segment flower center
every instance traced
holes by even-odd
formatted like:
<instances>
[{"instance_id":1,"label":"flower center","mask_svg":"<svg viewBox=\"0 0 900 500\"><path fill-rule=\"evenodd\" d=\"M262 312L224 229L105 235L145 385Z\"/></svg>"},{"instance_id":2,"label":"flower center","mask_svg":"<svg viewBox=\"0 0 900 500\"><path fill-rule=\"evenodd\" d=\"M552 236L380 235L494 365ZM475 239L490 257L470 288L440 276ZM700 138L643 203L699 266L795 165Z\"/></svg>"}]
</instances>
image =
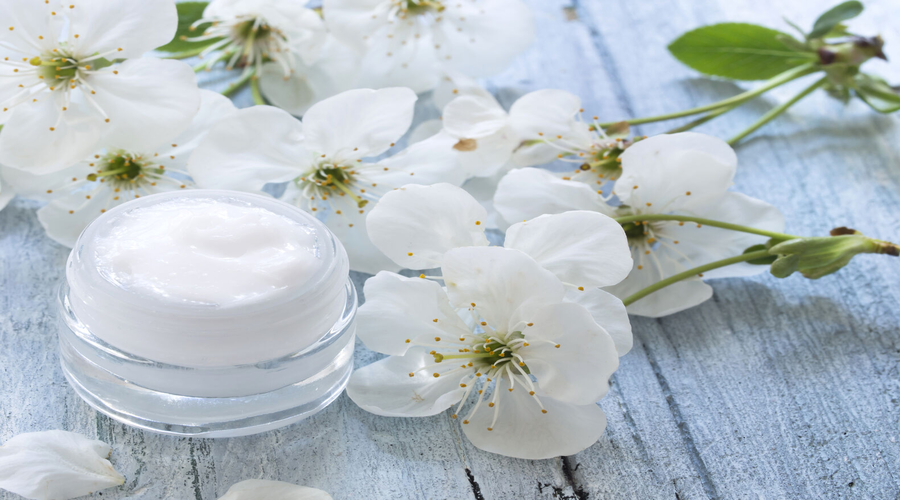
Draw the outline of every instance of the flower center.
<instances>
[{"instance_id":1,"label":"flower center","mask_svg":"<svg viewBox=\"0 0 900 500\"><path fill-rule=\"evenodd\" d=\"M441 12L446 8L439 0L395 0L395 4L399 9L400 16L413 15L419 15L434 12Z\"/></svg>"},{"instance_id":2,"label":"flower center","mask_svg":"<svg viewBox=\"0 0 900 500\"><path fill-rule=\"evenodd\" d=\"M294 184L302 191L302 199L306 199L309 203L309 209L314 212L318 210L318 201L326 202L335 197L349 197L361 211L368 203L366 189L359 186L359 176L356 170L352 167L340 164L323 158L309 171L293 180ZM341 214L340 209L335 212Z\"/></svg>"},{"instance_id":3,"label":"flower center","mask_svg":"<svg viewBox=\"0 0 900 500\"><path fill-rule=\"evenodd\" d=\"M547 340L526 340L525 332L533 323L522 323L509 333L494 329L484 321L478 321L475 330L470 334L465 334L456 339L434 338L434 342L424 342L407 339L405 343L431 348L434 364L422 367L416 372L410 372L408 376L450 377L460 377L459 385L466 390L452 418L456 419L472 393L476 392L477 400L463 420L462 424L468 424L475 413L484 405L494 410L493 420L487 430L492 431L497 423L502 394L518 390L527 392L536 403L535 410L546 414L547 412L536 393L535 382L525 359L519 351L533 343L548 343L557 348L562 347ZM474 302L469 310L477 321Z\"/></svg>"},{"instance_id":4,"label":"flower center","mask_svg":"<svg viewBox=\"0 0 900 500\"><path fill-rule=\"evenodd\" d=\"M288 37L279 29L268 23L266 19L254 14L238 15L233 19L203 18L193 23L191 30L203 24L212 24L199 37L183 37L182 39L189 42L204 42L209 45L199 53L202 58L213 52L215 53L194 69L210 70L217 63L225 60L227 69L238 67L255 68L258 73L265 61L274 61L281 66L287 79L293 71L294 63L291 53Z\"/></svg>"}]
</instances>

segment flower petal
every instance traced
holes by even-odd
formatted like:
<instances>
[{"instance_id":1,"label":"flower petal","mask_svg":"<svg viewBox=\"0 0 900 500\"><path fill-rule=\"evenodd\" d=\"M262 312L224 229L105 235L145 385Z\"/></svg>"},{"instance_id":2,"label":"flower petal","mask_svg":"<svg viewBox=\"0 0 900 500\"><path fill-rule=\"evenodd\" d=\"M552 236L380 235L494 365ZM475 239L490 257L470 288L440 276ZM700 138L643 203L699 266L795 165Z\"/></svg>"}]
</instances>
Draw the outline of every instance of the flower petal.
<instances>
[{"instance_id":1,"label":"flower petal","mask_svg":"<svg viewBox=\"0 0 900 500\"><path fill-rule=\"evenodd\" d=\"M651 317L663 317L696 306L712 297L712 288L700 279L696 278L679 282L657 291L635 302L627 307L629 314ZM684 270L684 265L670 261L671 256L664 255L656 260L644 260L643 269L634 268L626 279L614 286L604 289L619 298L623 299L667 277ZM667 266L663 269L659 268L655 261ZM636 261L640 262L640 257L632 253Z\"/></svg>"},{"instance_id":2,"label":"flower petal","mask_svg":"<svg viewBox=\"0 0 900 500\"><path fill-rule=\"evenodd\" d=\"M441 377L432 377L433 368L427 368L435 363L427 348L417 347L411 349L403 356L391 356L358 369L352 375L346 389L349 397L364 410L378 415L389 416L422 417L435 415L444 411L460 401L465 391L460 385L460 378L451 376Z\"/></svg>"},{"instance_id":3,"label":"flower petal","mask_svg":"<svg viewBox=\"0 0 900 500\"><path fill-rule=\"evenodd\" d=\"M614 191L623 203L645 213L652 213L702 210L719 201L732 183L737 164L737 157L729 145L720 139L697 133L685 132L676 134L655 136L638 142L629 147L621 156L623 173L616 182Z\"/></svg>"},{"instance_id":4,"label":"flower petal","mask_svg":"<svg viewBox=\"0 0 900 500\"><path fill-rule=\"evenodd\" d=\"M342 214L329 213L325 215L323 221L326 225L342 243L347 252L351 270L371 274L375 274L381 271L398 271L402 268L382 253L370 240L366 230L366 221L367 213L361 214L353 205L342 210Z\"/></svg>"},{"instance_id":5,"label":"flower petal","mask_svg":"<svg viewBox=\"0 0 900 500\"><path fill-rule=\"evenodd\" d=\"M380 90L363 89L351 90L321 101L310 108L304 116L304 126L307 148L338 162L380 155L405 134L412 122L415 102L417 98L414 92L406 88L389 88Z\"/></svg>"},{"instance_id":6,"label":"flower petal","mask_svg":"<svg viewBox=\"0 0 900 500\"><path fill-rule=\"evenodd\" d=\"M554 275L542 267L530 257L520 251L499 247L469 247L451 250L444 255L442 270L448 296L456 307L471 307L491 325L498 328L517 323L516 313L523 305L561 302L564 295L563 285Z\"/></svg>"},{"instance_id":7,"label":"flower petal","mask_svg":"<svg viewBox=\"0 0 900 500\"><path fill-rule=\"evenodd\" d=\"M457 186L463 183L467 174L459 167L458 158L453 149L456 140L444 134L438 134L420 142L414 143L402 151L371 166L365 173L366 178L380 185L396 187L408 184L424 184L449 183Z\"/></svg>"},{"instance_id":8,"label":"flower petal","mask_svg":"<svg viewBox=\"0 0 900 500\"><path fill-rule=\"evenodd\" d=\"M686 267L694 267L741 254L750 246L765 243L769 238L752 234L705 226L698 228L696 224L686 223L682 226L672 222L661 226L659 233L667 239L679 241L678 249L687 261ZM697 216L775 232L783 232L785 224L784 217L777 208L763 201L735 192L727 192L723 198ZM717 269L704 273L704 279L711 278L734 277L755 275L768 270L768 266L743 263Z\"/></svg>"},{"instance_id":9,"label":"flower petal","mask_svg":"<svg viewBox=\"0 0 900 500\"><path fill-rule=\"evenodd\" d=\"M608 381L618 366L618 353L611 337L593 318L585 308L571 301L534 308L522 314L530 326L523 328L524 340L530 344L519 348L517 353L523 357L530 371L543 391L554 399L578 405L586 405L599 401L608 392Z\"/></svg>"},{"instance_id":10,"label":"flower petal","mask_svg":"<svg viewBox=\"0 0 900 500\"><path fill-rule=\"evenodd\" d=\"M591 315L596 323L600 325L612 338L619 356L623 356L630 351L633 345L632 327L625 307L620 299L606 291L595 288L583 291L569 290L566 294L566 300L573 302L585 308Z\"/></svg>"},{"instance_id":11,"label":"flower petal","mask_svg":"<svg viewBox=\"0 0 900 500\"><path fill-rule=\"evenodd\" d=\"M598 193L588 185L580 182L564 180L545 170L532 168L513 169L499 182L494 199L494 206L503 218L512 223L532 219L544 214L556 214L574 210L587 210L609 215L613 215L613 209L606 204Z\"/></svg>"},{"instance_id":12,"label":"flower petal","mask_svg":"<svg viewBox=\"0 0 900 500\"><path fill-rule=\"evenodd\" d=\"M621 226L611 218L598 212L586 211L572 211L559 214L543 215L525 222L514 224L508 229L504 246L519 250L529 255L564 282L584 287L600 287L613 285L623 280L631 271L633 263L626 235Z\"/></svg>"},{"instance_id":13,"label":"flower petal","mask_svg":"<svg viewBox=\"0 0 900 500\"><path fill-rule=\"evenodd\" d=\"M493 96L476 96L470 95L456 98L443 109L443 115L444 131L460 139L469 138L475 139L489 136L496 133L508 125L510 118Z\"/></svg>"},{"instance_id":14,"label":"flower petal","mask_svg":"<svg viewBox=\"0 0 900 500\"><path fill-rule=\"evenodd\" d=\"M59 197L58 190L72 183L72 178L81 179L95 170L86 162L81 162L71 167L48 174L36 175L26 171L5 167L0 167L0 173L7 186L12 186L21 197L36 200L49 201Z\"/></svg>"},{"instance_id":15,"label":"flower petal","mask_svg":"<svg viewBox=\"0 0 900 500\"><path fill-rule=\"evenodd\" d=\"M87 80L97 93L90 96L107 115L110 121L105 142L117 148L139 150L157 146L186 129L199 108L201 100L194 73L188 65L180 61L145 58L139 58L126 61L120 65L92 74Z\"/></svg>"},{"instance_id":16,"label":"flower petal","mask_svg":"<svg viewBox=\"0 0 900 500\"><path fill-rule=\"evenodd\" d=\"M230 99L217 92L205 90L200 90L201 104L199 109L187 128L172 140L168 141L154 152L167 159L160 161L168 168L186 169L188 158L202 141L213 127L224 119L238 111Z\"/></svg>"},{"instance_id":17,"label":"flower petal","mask_svg":"<svg viewBox=\"0 0 900 500\"><path fill-rule=\"evenodd\" d=\"M606 416L597 404L578 406L548 398L541 398L540 401L547 413L543 413L539 404L523 390L501 395L497 410L497 423L492 426L493 412L483 408L470 418L470 423L463 426L463 431L474 446L482 450L516 458L535 460L574 455L593 445L602 435L606 426Z\"/></svg>"},{"instance_id":18,"label":"flower petal","mask_svg":"<svg viewBox=\"0 0 900 500\"><path fill-rule=\"evenodd\" d=\"M463 190L449 184L437 184L429 186L408 185L385 194L369 214L366 225L370 239L382 252L399 265L411 269L428 269L439 267L446 252L456 247L485 246L489 244L484 234L484 230L487 213L480 204Z\"/></svg>"},{"instance_id":19,"label":"flower petal","mask_svg":"<svg viewBox=\"0 0 900 500\"><path fill-rule=\"evenodd\" d=\"M406 339L441 337L453 339L472 332L459 317L442 287L434 281L420 278L409 278L389 272L380 272L367 280L364 286L366 301L359 309L357 325L357 334L370 350L391 355L403 355L411 346Z\"/></svg>"},{"instance_id":20,"label":"flower petal","mask_svg":"<svg viewBox=\"0 0 900 500\"><path fill-rule=\"evenodd\" d=\"M112 451L109 445L97 440L92 440L75 433L58 430L19 434L0 447L0 488L30 499L41 500L60 500L83 496L99 490L121 485L126 479L114 469L108 459Z\"/></svg>"},{"instance_id":21,"label":"flower petal","mask_svg":"<svg viewBox=\"0 0 900 500\"><path fill-rule=\"evenodd\" d=\"M0 175L0 210L6 207L11 200L16 196L16 189L3 179L2 175Z\"/></svg>"},{"instance_id":22,"label":"flower petal","mask_svg":"<svg viewBox=\"0 0 900 500\"><path fill-rule=\"evenodd\" d=\"M439 119L430 119L419 123L410 133L407 139L407 144L412 145L433 137L441 132L443 127L443 122Z\"/></svg>"},{"instance_id":23,"label":"flower petal","mask_svg":"<svg viewBox=\"0 0 900 500\"><path fill-rule=\"evenodd\" d=\"M66 112L61 112L62 105L61 96L57 93L52 96L38 98L36 102L25 103L14 108L0 137L0 162L10 167L22 169L34 174L43 174L62 170L84 159L96 150L108 127L100 116L84 105L72 105Z\"/></svg>"},{"instance_id":24,"label":"flower petal","mask_svg":"<svg viewBox=\"0 0 900 500\"><path fill-rule=\"evenodd\" d=\"M528 138L536 138L542 135L549 139L559 135L567 136L572 129L574 118L580 111L582 107L581 99L576 95L562 90L550 89L543 89L524 95L515 102L510 109L510 120L519 134Z\"/></svg>"},{"instance_id":25,"label":"flower petal","mask_svg":"<svg viewBox=\"0 0 900 500\"><path fill-rule=\"evenodd\" d=\"M433 25L434 41L438 58L445 67L470 76L490 76L504 70L513 59L532 44L534 37L534 21L531 9L519 0L494 0L486 2L446 2L442 21Z\"/></svg>"},{"instance_id":26,"label":"flower petal","mask_svg":"<svg viewBox=\"0 0 900 500\"><path fill-rule=\"evenodd\" d=\"M231 486L224 496L220 497L219 500L333 500L333 497L323 490L277 481L254 479L242 481Z\"/></svg>"},{"instance_id":27,"label":"flower petal","mask_svg":"<svg viewBox=\"0 0 900 500\"><path fill-rule=\"evenodd\" d=\"M445 75L432 93L432 100L436 108L441 111L453 100L459 97L470 95L485 98L494 99L492 94L486 90L475 80L461 73L450 70Z\"/></svg>"},{"instance_id":28,"label":"flower petal","mask_svg":"<svg viewBox=\"0 0 900 500\"><path fill-rule=\"evenodd\" d=\"M0 5L0 42L4 42L23 53L41 52L52 50L58 40L62 25L60 18L51 14L52 9L42 3L29 0L4 0Z\"/></svg>"},{"instance_id":29,"label":"flower petal","mask_svg":"<svg viewBox=\"0 0 900 500\"><path fill-rule=\"evenodd\" d=\"M73 41L75 52L83 56L110 53L104 56L109 60L135 58L167 43L175 36L179 18L173 0L142 0L138 2L123 2L119 0L101 0L79 1L72 0L71 6L65 5L63 9L70 22L69 30L78 36Z\"/></svg>"},{"instance_id":30,"label":"flower petal","mask_svg":"<svg viewBox=\"0 0 900 500\"><path fill-rule=\"evenodd\" d=\"M244 191L260 191L266 183L286 182L303 174L306 168L314 162L314 154L303 147L303 128L301 122L282 110L268 106L256 106L240 110L223 119L211 129L192 154L188 161L189 172L199 187L213 189L228 189Z\"/></svg>"}]
</instances>

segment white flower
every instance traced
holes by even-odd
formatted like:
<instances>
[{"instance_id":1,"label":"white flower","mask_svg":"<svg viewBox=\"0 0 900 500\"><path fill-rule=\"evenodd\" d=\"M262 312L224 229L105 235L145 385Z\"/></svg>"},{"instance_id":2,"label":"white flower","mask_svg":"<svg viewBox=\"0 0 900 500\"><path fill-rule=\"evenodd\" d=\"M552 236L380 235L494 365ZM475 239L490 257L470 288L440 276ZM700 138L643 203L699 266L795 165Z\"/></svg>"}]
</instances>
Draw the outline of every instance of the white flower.
<instances>
[{"instance_id":1,"label":"white flower","mask_svg":"<svg viewBox=\"0 0 900 500\"><path fill-rule=\"evenodd\" d=\"M154 140L129 149L113 147L98 150L88 158L64 170L50 174L38 175L11 169L4 170L4 175L23 197L50 200L47 205L38 210L38 218L51 238L66 246L72 247L84 227L106 210L130 200L154 193L193 187L186 170L187 159L213 124L237 111L230 100L218 93L201 90L201 106L187 130L159 141Z\"/></svg>"},{"instance_id":2,"label":"white flower","mask_svg":"<svg viewBox=\"0 0 900 500\"><path fill-rule=\"evenodd\" d=\"M167 43L174 35L178 23L174 0L143 0L139 2L123 2L119 0L75 0L57 1L5 0L0 5L0 112L11 114L0 137L0 163L37 173L52 172L69 166L96 150L100 145L111 142L129 149L152 138L161 139L186 128L200 104L193 71L183 62L138 57L143 53Z\"/></svg>"},{"instance_id":3,"label":"white flower","mask_svg":"<svg viewBox=\"0 0 900 500\"><path fill-rule=\"evenodd\" d=\"M347 388L348 395L365 410L384 416L430 416L457 405L452 416L461 420L465 434L479 449L519 458L538 459L574 454L595 443L605 428L605 415L595 403L608 391L608 380L618 365L618 355L612 338L581 305L564 301L565 287L556 276L520 250L498 247L470 247L451 250L443 256L441 269L446 291L437 282L382 272L365 282L366 303L359 309L359 336L370 349L392 355L355 371Z\"/></svg>"},{"instance_id":4,"label":"white flower","mask_svg":"<svg viewBox=\"0 0 900 500\"><path fill-rule=\"evenodd\" d=\"M201 36L185 39L189 41L203 42L216 40L200 53L206 60L202 66L208 70L218 62L225 61L228 69L239 66L262 73L263 65L267 61L278 68L282 78L290 78L297 63L309 66L319 60L326 37L325 26L320 16L314 11L305 7L307 0L213 0L205 9L202 18L195 22L193 26L211 23Z\"/></svg>"},{"instance_id":5,"label":"white flower","mask_svg":"<svg viewBox=\"0 0 900 500\"><path fill-rule=\"evenodd\" d=\"M411 124L416 96L410 89L390 88L379 90L363 89L348 91L315 104L306 113L302 123L284 111L269 106L258 106L240 111L219 123L196 150L189 161L189 172L200 187L259 192L267 183L289 183L281 198L318 215L346 246L352 269L372 273L385 269L400 269L372 246L366 234L364 220L371 203L398 186L409 183L431 184L444 181L459 184L464 178L451 155L446 154L453 144L438 138L418 143L395 155L376 162L363 162L364 158L376 157L384 153L398 141Z\"/></svg>"},{"instance_id":6,"label":"white flower","mask_svg":"<svg viewBox=\"0 0 900 500\"><path fill-rule=\"evenodd\" d=\"M731 186L737 163L733 150L722 141L698 132L656 136L633 144L621 154L622 173L612 190L622 204L615 208L606 204L607 199L588 184L560 179L547 171L532 169L513 170L501 181L494 200L498 211L508 220L528 218L537 213L557 213L569 210L593 210L619 217L648 214L669 214L688 215L778 232L784 229L784 218L775 207L756 199L726 190ZM766 237L685 222L665 221L626 225L626 233L636 266L623 282L605 289L618 297L624 298L663 279L691 268L740 254L748 247L765 242ZM664 288L630 305L628 311L634 314L655 317L671 314L700 304L711 296L713 290L697 277ZM703 278L743 276L763 272L767 267L739 264L704 273Z\"/></svg>"},{"instance_id":7,"label":"white flower","mask_svg":"<svg viewBox=\"0 0 900 500\"><path fill-rule=\"evenodd\" d=\"M16 193L15 188L6 181L4 179L4 173L9 169L6 167L0 166L0 210L6 207L11 200L15 197Z\"/></svg>"},{"instance_id":8,"label":"white flower","mask_svg":"<svg viewBox=\"0 0 900 500\"><path fill-rule=\"evenodd\" d=\"M108 459L112 451L109 445L100 441L88 439L76 433L58 430L19 434L0 447L0 488L33 500L61 500L83 496L103 489L121 485L126 479L114 469Z\"/></svg>"},{"instance_id":9,"label":"white flower","mask_svg":"<svg viewBox=\"0 0 900 500\"><path fill-rule=\"evenodd\" d=\"M530 45L534 36L533 18L530 9L519 0L468 0L464 2L441 0L325 0L322 5L325 21L331 33L364 52L362 72L368 79L363 83L375 87L401 85L410 87L418 93L434 88L445 70L455 71L470 76L488 76L503 70L513 58Z\"/></svg>"},{"instance_id":10,"label":"white flower","mask_svg":"<svg viewBox=\"0 0 900 500\"><path fill-rule=\"evenodd\" d=\"M318 489L296 485L289 483L277 481L252 479L239 482L231 486L224 496L220 497L219 500L332 500L331 496L324 491Z\"/></svg>"},{"instance_id":11,"label":"white flower","mask_svg":"<svg viewBox=\"0 0 900 500\"><path fill-rule=\"evenodd\" d=\"M631 349L632 341L631 327L621 301L597 288L618 284L633 267L624 232L617 223L604 215L588 211L574 211L566 213L541 216L509 227L504 247L521 251L533 258L537 263L556 275L568 289L566 300L576 302L598 314L594 317L612 335L621 356ZM489 244L484 234L486 211L473 197L460 188L445 183L429 186L408 185L385 195L369 215L367 222L368 233L375 246L389 258L404 268L427 269L442 266L444 255L452 249L471 246L485 246Z\"/></svg>"}]
</instances>

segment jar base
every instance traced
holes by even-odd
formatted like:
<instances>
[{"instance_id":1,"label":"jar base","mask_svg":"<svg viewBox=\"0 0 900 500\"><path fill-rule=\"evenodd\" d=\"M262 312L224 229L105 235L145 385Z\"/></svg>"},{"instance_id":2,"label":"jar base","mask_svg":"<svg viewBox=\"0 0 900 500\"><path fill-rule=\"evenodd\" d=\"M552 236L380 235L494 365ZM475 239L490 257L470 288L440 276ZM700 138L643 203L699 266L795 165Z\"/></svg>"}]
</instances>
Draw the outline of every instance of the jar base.
<instances>
[{"instance_id":1,"label":"jar base","mask_svg":"<svg viewBox=\"0 0 900 500\"><path fill-rule=\"evenodd\" d=\"M310 399L310 388L296 384L262 394L237 397L202 398L181 396L157 391L138 386L107 372L100 374L95 371L101 369L86 359L77 360L63 354L61 361L63 372L70 385L81 398L96 410L122 423L149 431L170 435L211 438L237 437L260 433L290 425L317 414L330 404L342 393L348 382L353 369L352 358L340 369L315 382L317 397Z\"/></svg>"}]
</instances>

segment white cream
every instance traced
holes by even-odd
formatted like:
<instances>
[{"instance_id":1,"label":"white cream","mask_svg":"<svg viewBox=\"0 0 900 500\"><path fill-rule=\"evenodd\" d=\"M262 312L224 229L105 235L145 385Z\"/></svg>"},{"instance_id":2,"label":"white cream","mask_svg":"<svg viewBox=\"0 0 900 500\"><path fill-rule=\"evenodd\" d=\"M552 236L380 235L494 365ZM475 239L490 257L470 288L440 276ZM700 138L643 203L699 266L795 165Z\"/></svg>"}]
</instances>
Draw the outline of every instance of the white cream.
<instances>
[{"instance_id":1,"label":"white cream","mask_svg":"<svg viewBox=\"0 0 900 500\"><path fill-rule=\"evenodd\" d=\"M94 248L98 270L106 279L128 291L169 300L212 305L225 308L253 301L265 301L285 290L303 285L323 266L318 250L318 236L314 229L260 207L236 205L211 198L176 199L122 213L108 221L109 231L95 239Z\"/></svg>"},{"instance_id":2,"label":"white cream","mask_svg":"<svg viewBox=\"0 0 900 500\"><path fill-rule=\"evenodd\" d=\"M186 367L222 367L263 363L295 354L315 344L332 329L347 307L349 267L345 250L322 223L300 209L269 197L226 191L190 190L146 196L114 208L97 218L79 238L67 264L68 300L72 313L91 335L130 355L165 364ZM208 391L225 390L212 382Z\"/></svg>"}]
</instances>

